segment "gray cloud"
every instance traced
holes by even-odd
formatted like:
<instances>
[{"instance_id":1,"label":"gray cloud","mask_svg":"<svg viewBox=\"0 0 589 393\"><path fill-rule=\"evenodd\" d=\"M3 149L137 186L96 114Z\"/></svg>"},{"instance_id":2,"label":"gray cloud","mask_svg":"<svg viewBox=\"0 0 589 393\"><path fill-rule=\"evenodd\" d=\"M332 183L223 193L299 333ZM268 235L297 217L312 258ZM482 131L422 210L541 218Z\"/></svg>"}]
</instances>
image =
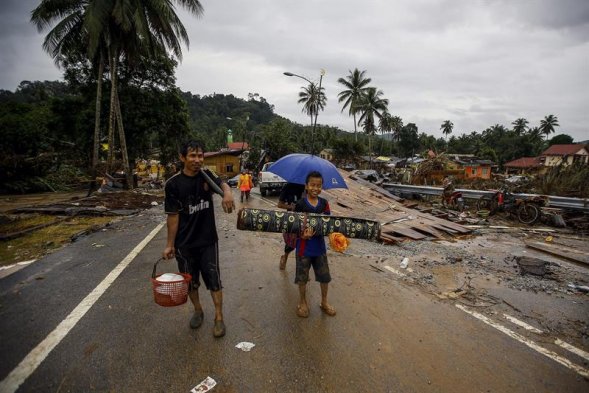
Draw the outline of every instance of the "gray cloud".
<instances>
[{"instance_id":1,"label":"gray cloud","mask_svg":"<svg viewBox=\"0 0 589 393\"><path fill-rule=\"evenodd\" d=\"M191 43L178 70L178 86L197 94L225 93L245 98L250 91L259 93L275 106L276 113L304 124L309 121L297 103L297 94L304 81L284 76L283 71L291 71L317 81L321 67L328 71L323 81L328 97L327 109L319 115L319 122L353 131L352 121L337 103L338 79L356 67L365 70L389 100L391 113L401 116L405 123L415 122L421 130L441 137L440 124L449 118L455 125L455 133L479 131L498 123L508 127L515 118L526 117L534 127L547 114L557 114L561 127L557 130L578 139L589 139L588 122L585 107L589 100L587 70L589 65L589 2L585 0L536 0L530 1L486 0L366 0L362 2L347 0L300 1L296 2L280 0L226 1L201 0L206 13L200 20L179 11L190 35ZM0 51L11 54L0 59L0 88L13 89L21 79L56 79L60 73L40 48L42 37L27 20L36 1L9 0L1 18L12 22L0 24Z\"/></svg>"}]
</instances>

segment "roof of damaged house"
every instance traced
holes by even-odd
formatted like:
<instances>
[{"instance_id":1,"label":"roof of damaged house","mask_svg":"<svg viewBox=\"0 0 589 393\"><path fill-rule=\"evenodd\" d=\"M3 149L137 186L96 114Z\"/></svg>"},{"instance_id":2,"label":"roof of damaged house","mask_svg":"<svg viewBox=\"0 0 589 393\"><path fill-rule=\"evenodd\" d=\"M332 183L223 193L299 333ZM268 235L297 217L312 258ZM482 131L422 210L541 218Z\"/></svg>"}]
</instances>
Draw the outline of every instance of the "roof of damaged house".
<instances>
[{"instance_id":1,"label":"roof of damaged house","mask_svg":"<svg viewBox=\"0 0 589 393\"><path fill-rule=\"evenodd\" d=\"M378 221L381 225L381 231L380 240L386 243L394 243L407 240L446 239L470 233L472 230L461 225L403 205L401 198L395 196L382 188L363 180L355 178L346 172L340 171L346 182L348 189L332 189L321 191L330 202L331 214L350 217L358 217Z\"/></svg>"},{"instance_id":2,"label":"roof of damaged house","mask_svg":"<svg viewBox=\"0 0 589 393\"><path fill-rule=\"evenodd\" d=\"M584 149L587 153L587 146L583 144L556 144L551 146L541 154L542 156L557 155L555 156L571 155L582 154L580 151Z\"/></svg>"},{"instance_id":3,"label":"roof of damaged house","mask_svg":"<svg viewBox=\"0 0 589 393\"><path fill-rule=\"evenodd\" d=\"M505 167L516 168L531 168L538 167L542 166L542 162L541 162L539 157L523 157L508 162L504 164Z\"/></svg>"}]
</instances>

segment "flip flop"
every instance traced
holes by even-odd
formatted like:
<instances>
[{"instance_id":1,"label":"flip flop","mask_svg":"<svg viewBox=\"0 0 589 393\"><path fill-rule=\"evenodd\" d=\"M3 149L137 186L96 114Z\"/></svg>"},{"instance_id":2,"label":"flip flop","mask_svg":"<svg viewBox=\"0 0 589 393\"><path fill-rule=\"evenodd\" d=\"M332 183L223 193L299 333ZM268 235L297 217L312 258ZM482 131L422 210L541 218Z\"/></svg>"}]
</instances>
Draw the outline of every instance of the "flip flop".
<instances>
[{"instance_id":1,"label":"flip flop","mask_svg":"<svg viewBox=\"0 0 589 393\"><path fill-rule=\"evenodd\" d=\"M297 307L297 313L296 311L297 316L301 317L302 318L306 318L309 316L309 312L308 308L304 308L299 305Z\"/></svg>"},{"instance_id":2,"label":"flip flop","mask_svg":"<svg viewBox=\"0 0 589 393\"><path fill-rule=\"evenodd\" d=\"M321 304L319 306L323 312L329 316L335 316L336 314L336 310L330 305L325 306Z\"/></svg>"},{"instance_id":3,"label":"flip flop","mask_svg":"<svg viewBox=\"0 0 589 393\"><path fill-rule=\"evenodd\" d=\"M287 260L283 254L280 258L279 269L281 270L285 270L286 262Z\"/></svg>"}]
</instances>

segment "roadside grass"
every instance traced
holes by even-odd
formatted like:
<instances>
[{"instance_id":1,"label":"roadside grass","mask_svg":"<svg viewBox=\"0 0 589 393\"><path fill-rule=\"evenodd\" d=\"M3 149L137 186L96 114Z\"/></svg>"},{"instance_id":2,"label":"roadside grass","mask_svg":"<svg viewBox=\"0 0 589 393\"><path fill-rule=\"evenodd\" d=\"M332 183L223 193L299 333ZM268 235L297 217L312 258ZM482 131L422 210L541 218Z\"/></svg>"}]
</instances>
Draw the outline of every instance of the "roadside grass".
<instances>
[{"instance_id":1,"label":"roadside grass","mask_svg":"<svg viewBox=\"0 0 589 393\"><path fill-rule=\"evenodd\" d=\"M72 242L72 237L86 231L90 232L101 228L118 219L114 217L102 216L97 217L83 216L61 219L55 216L37 215L31 215L0 224L0 233L5 235L22 231L38 226L49 225L12 239L0 241L0 267L23 261L37 259L67 244Z\"/></svg>"}]
</instances>

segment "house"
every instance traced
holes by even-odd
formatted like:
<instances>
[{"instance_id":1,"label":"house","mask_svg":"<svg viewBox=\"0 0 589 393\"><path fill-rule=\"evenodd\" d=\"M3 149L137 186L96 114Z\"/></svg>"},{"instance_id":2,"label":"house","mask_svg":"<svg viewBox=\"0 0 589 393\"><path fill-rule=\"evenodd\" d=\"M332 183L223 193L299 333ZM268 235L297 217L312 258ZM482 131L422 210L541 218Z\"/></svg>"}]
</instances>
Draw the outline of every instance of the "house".
<instances>
[{"instance_id":1,"label":"house","mask_svg":"<svg viewBox=\"0 0 589 393\"><path fill-rule=\"evenodd\" d=\"M333 149L324 149L319 153L319 157L329 161L333 161L334 152Z\"/></svg>"},{"instance_id":2,"label":"house","mask_svg":"<svg viewBox=\"0 0 589 393\"><path fill-rule=\"evenodd\" d=\"M589 151L586 144L557 144L551 146L540 155L540 159L543 160L543 166L550 167L557 166L562 164L566 165L570 165L574 163L580 163L587 164L589 161Z\"/></svg>"},{"instance_id":3,"label":"house","mask_svg":"<svg viewBox=\"0 0 589 393\"><path fill-rule=\"evenodd\" d=\"M249 147L247 142L232 142L227 144L227 148L224 148L216 152L208 152L204 153L204 166L224 178L229 178L237 175L240 171L242 159L242 155Z\"/></svg>"},{"instance_id":4,"label":"house","mask_svg":"<svg viewBox=\"0 0 589 393\"><path fill-rule=\"evenodd\" d=\"M508 162L504 164L505 169L508 174L520 174L534 172L541 172L543 165L543 160L539 157L523 157Z\"/></svg>"},{"instance_id":5,"label":"house","mask_svg":"<svg viewBox=\"0 0 589 393\"><path fill-rule=\"evenodd\" d=\"M449 160L449 169L454 170L464 170L464 179L471 179L478 178L483 179L490 179L491 175L491 168L495 165L493 161L489 160L481 159L471 154L456 154L446 153Z\"/></svg>"}]
</instances>

